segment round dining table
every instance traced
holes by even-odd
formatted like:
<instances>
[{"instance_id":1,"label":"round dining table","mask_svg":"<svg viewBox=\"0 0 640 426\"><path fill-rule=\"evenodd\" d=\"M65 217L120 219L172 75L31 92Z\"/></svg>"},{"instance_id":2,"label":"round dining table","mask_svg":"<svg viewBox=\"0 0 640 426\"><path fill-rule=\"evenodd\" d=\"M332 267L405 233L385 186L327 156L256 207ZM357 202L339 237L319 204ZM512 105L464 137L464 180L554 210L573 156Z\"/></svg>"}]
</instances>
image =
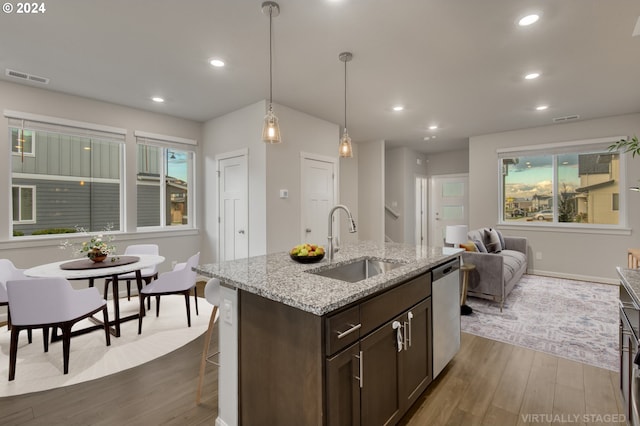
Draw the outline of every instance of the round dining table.
<instances>
[{"instance_id":1,"label":"round dining table","mask_svg":"<svg viewBox=\"0 0 640 426\"><path fill-rule=\"evenodd\" d=\"M164 256L140 254L135 256L117 256L115 262L109 257L102 262L94 263L87 258L81 259L60 261L41 265L24 270L25 276L42 278L59 277L69 280L89 280L89 288L94 286L95 279L108 278L112 280L114 314L114 318L110 323L111 334L120 338L120 326L121 322L137 319L140 314L135 314L121 318L119 306L119 292L118 277L123 274L135 272L138 291L142 288L141 270L160 264L165 260ZM81 334L89 332L104 326L98 318L90 317L96 325L85 329L75 331L74 334Z\"/></svg>"}]
</instances>

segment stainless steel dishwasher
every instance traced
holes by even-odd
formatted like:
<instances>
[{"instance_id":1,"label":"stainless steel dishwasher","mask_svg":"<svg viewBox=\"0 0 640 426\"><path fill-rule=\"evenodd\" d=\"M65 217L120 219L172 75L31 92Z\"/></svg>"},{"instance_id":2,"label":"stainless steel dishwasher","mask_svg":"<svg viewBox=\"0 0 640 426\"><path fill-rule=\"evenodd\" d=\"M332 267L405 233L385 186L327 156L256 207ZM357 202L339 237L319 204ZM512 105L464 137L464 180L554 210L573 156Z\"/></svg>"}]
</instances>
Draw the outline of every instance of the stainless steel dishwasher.
<instances>
[{"instance_id":1,"label":"stainless steel dishwasher","mask_svg":"<svg viewBox=\"0 0 640 426\"><path fill-rule=\"evenodd\" d=\"M432 272L432 281L433 351L433 374L434 380L460 349L460 335L461 331L460 316L460 282L459 259L455 259L435 268Z\"/></svg>"}]
</instances>

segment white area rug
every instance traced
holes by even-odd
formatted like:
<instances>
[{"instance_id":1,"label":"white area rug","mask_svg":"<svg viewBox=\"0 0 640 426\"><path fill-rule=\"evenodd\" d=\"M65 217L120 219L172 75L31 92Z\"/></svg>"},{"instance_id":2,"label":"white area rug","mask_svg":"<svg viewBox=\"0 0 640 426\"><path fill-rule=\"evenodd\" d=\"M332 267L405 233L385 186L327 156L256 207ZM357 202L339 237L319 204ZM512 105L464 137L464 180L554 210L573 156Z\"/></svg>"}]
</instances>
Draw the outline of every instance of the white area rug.
<instances>
[{"instance_id":1,"label":"white area rug","mask_svg":"<svg viewBox=\"0 0 640 426\"><path fill-rule=\"evenodd\" d=\"M532 275L524 275L508 297L501 314L498 303L476 298L468 298L467 303L474 311L472 315L462 317L462 331L479 336L520 346L615 371L619 370L618 335L619 314L618 309L619 290L618 286Z\"/></svg>"},{"instance_id":2,"label":"white area rug","mask_svg":"<svg viewBox=\"0 0 640 426\"><path fill-rule=\"evenodd\" d=\"M187 326L186 308L183 296L163 296L161 300L160 317L155 317L155 298L143 322L141 335L137 334L138 319L122 323L121 328L121 338L111 337L111 346L106 347L103 329L71 338L70 350L69 374L63 375L62 341L50 344L48 353L44 353L42 335L39 330L34 330L33 343L28 345L26 330L21 332L17 357L16 376L14 381L8 382L10 334L6 326L0 328L0 397L39 391L70 385L91 380L134 367L171 352L203 334L207 329L212 307L205 299L198 299L199 315L195 314L194 300L191 295L191 328ZM135 297L130 300L120 299L120 308L122 317L138 312L139 300ZM87 319L75 325L74 330L90 325ZM113 318L111 310L108 315ZM95 317L102 318L100 313ZM110 309L113 304L109 301Z\"/></svg>"}]
</instances>

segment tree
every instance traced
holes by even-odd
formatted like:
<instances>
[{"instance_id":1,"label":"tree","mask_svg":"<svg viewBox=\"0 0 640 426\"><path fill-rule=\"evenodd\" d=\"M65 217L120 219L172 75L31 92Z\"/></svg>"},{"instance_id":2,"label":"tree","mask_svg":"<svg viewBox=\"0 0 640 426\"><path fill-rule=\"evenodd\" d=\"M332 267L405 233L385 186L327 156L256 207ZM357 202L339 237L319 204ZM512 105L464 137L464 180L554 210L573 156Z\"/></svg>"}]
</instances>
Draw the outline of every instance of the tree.
<instances>
[{"instance_id":1,"label":"tree","mask_svg":"<svg viewBox=\"0 0 640 426\"><path fill-rule=\"evenodd\" d=\"M566 183L563 182L558 206L558 222L572 222L575 216L573 198L568 190Z\"/></svg>"}]
</instances>

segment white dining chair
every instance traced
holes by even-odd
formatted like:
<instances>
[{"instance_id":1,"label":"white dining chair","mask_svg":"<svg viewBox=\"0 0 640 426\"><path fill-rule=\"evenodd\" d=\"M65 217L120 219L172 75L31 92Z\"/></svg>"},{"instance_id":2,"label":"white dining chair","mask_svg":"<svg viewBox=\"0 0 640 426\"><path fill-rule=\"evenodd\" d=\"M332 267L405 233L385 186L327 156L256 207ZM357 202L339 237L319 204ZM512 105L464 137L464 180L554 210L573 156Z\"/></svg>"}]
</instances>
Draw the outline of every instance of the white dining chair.
<instances>
[{"instance_id":1,"label":"white dining chair","mask_svg":"<svg viewBox=\"0 0 640 426\"><path fill-rule=\"evenodd\" d=\"M6 286L6 282L10 280L20 280L28 278L24 274L22 269L17 269L9 259L0 259L0 306L7 306L7 326L8 330L11 330L11 319L10 310L8 304L8 298ZM28 333L29 343L32 343L32 335L30 330Z\"/></svg>"},{"instance_id":2,"label":"white dining chair","mask_svg":"<svg viewBox=\"0 0 640 426\"><path fill-rule=\"evenodd\" d=\"M159 247L155 244L136 244L127 246L123 255L125 256L146 255L144 254L153 255L159 255ZM146 285L147 285L153 280L158 278L157 265L147 268L143 268L141 271L141 276ZM135 272L131 272L119 276L118 279L126 282L127 286L127 300L130 300L131 292L131 280L135 281L138 285ZM108 300L108 290L109 284L113 281L108 277L105 281L104 290L104 298ZM139 293L142 288L138 288Z\"/></svg>"},{"instance_id":3,"label":"white dining chair","mask_svg":"<svg viewBox=\"0 0 640 426\"><path fill-rule=\"evenodd\" d=\"M205 298L213 307L209 322L208 328L205 334L204 346L202 354L199 374L199 378L196 399L196 403L200 405L203 384L206 364L209 363L219 366L219 364L212 359L220 352L210 353L210 347L212 334L219 310L220 302L220 281L215 278L211 278L207 283L204 290Z\"/></svg>"},{"instance_id":4,"label":"white dining chair","mask_svg":"<svg viewBox=\"0 0 640 426\"><path fill-rule=\"evenodd\" d=\"M68 374L71 332L73 324L102 310L103 316L106 345L110 347L110 334L106 301L100 295L96 288L90 288L74 290L69 282L65 278L38 278L19 280L8 280L7 285L8 300L12 313L12 324L10 344L10 352L9 381L14 380L15 376L19 333L23 330L43 329L44 352L48 352L49 327L56 327L62 329L63 351L63 362L64 374Z\"/></svg>"},{"instance_id":5,"label":"white dining chair","mask_svg":"<svg viewBox=\"0 0 640 426\"><path fill-rule=\"evenodd\" d=\"M187 314L187 318L188 326L191 327L190 304L189 294L193 288L196 308L196 314L198 314L197 289L195 288L197 273L192 269L198 265L200 253L199 252L189 258L185 264L177 264L172 271L161 273L158 278L143 288L140 293L140 305L138 334L142 333L142 322L145 314L144 303L145 298L155 296L156 300L156 316L159 316L160 304L160 297L166 295L176 295L180 294L184 295Z\"/></svg>"}]
</instances>

